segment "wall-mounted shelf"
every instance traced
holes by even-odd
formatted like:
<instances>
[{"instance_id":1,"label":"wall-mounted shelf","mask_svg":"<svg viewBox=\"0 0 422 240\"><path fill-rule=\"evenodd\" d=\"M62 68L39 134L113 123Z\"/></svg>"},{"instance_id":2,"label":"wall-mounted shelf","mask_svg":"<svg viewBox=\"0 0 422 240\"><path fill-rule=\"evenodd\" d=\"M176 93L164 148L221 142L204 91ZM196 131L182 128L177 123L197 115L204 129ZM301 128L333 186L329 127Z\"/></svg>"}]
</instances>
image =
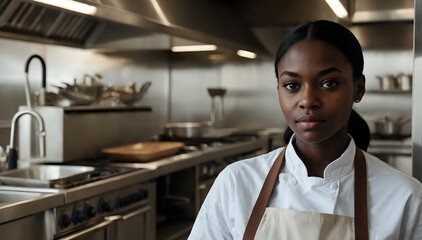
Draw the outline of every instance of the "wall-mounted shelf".
<instances>
[{"instance_id":1,"label":"wall-mounted shelf","mask_svg":"<svg viewBox=\"0 0 422 240\"><path fill-rule=\"evenodd\" d=\"M411 94L412 92L412 90L388 90L372 89L368 89L367 88L366 93L370 93L387 94Z\"/></svg>"},{"instance_id":2,"label":"wall-mounted shelf","mask_svg":"<svg viewBox=\"0 0 422 240\"><path fill-rule=\"evenodd\" d=\"M101 106L97 106L93 105L95 106L77 106L65 107L63 108L64 112L69 113L101 113L120 112L138 112L142 111L147 112L151 112L152 108L149 106Z\"/></svg>"}]
</instances>

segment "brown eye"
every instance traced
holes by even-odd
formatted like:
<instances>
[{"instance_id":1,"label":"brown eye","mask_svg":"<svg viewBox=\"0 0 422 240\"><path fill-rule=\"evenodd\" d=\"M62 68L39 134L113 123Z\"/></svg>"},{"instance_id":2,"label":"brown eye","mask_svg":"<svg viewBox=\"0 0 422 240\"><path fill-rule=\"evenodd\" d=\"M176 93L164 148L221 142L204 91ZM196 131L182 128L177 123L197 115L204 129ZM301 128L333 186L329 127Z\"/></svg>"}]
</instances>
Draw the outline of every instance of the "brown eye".
<instances>
[{"instance_id":1,"label":"brown eye","mask_svg":"<svg viewBox=\"0 0 422 240\"><path fill-rule=\"evenodd\" d=\"M292 82L288 82L284 84L283 83L283 88L284 88L289 91L293 91L291 92L298 90L300 86L299 85L299 84Z\"/></svg>"},{"instance_id":2,"label":"brown eye","mask_svg":"<svg viewBox=\"0 0 422 240\"><path fill-rule=\"evenodd\" d=\"M338 83L336 81L332 80L327 80L321 83L323 84L319 85L323 88L327 89L334 88L336 86L337 86Z\"/></svg>"}]
</instances>

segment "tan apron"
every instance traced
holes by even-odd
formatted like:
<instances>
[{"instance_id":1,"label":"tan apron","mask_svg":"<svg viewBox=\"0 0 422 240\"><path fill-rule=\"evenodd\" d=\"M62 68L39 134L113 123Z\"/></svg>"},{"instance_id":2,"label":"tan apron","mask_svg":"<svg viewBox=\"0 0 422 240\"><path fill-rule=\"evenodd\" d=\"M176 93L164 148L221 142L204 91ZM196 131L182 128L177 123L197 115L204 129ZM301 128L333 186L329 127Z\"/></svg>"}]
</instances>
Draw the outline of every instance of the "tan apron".
<instances>
[{"instance_id":1,"label":"tan apron","mask_svg":"<svg viewBox=\"0 0 422 240\"><path fill-rule=\"evenodd\" d=\"M354 162L355 167L354 200L354 212L355 218L344 216L319 213L305 212L286 209L266 208L276 180L280 171L284 166L284 156L287 145L275 161L267 176L251 215L245 230L243 240L262 239L280 239L299 240L303 239L310 240L314 239L325 240L335 240L346 239L365 240L369 240L367 213L367 184L366 163L362 151L356 147L356 152Z\"/></svg>"}]
</instances>

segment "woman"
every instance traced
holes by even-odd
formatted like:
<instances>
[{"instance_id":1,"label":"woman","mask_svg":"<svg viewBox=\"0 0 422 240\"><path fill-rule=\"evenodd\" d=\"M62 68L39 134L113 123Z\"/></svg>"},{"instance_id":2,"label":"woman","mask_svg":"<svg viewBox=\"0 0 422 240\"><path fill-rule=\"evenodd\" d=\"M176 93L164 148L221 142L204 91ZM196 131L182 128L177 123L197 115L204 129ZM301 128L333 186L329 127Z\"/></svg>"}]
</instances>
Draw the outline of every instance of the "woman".
<instances>
[{"instance_id":1,"label":"woman","mask_svg":"<svg viewBox=\"0 0 422 240\"><path fill-rule=\"evenodd\" d=\"M354 139L347 131L348 127L356 131L356 127L348 126L353 104L360 102L365 92L365 78L363 74L363 59L361 47L354 35L350 31L338 24L327 21L303 23L289 33L280 46L276 55L275 68L278 86L279 102L287 123L294 133L287 146L257 157L237 162L230 165L220 173L201 208L194 225L189 239L366 239L422 239L422 201L421 196L422 186L419 181L397 171L373 156L359 149Z\"/></svg>"}]
</instances>

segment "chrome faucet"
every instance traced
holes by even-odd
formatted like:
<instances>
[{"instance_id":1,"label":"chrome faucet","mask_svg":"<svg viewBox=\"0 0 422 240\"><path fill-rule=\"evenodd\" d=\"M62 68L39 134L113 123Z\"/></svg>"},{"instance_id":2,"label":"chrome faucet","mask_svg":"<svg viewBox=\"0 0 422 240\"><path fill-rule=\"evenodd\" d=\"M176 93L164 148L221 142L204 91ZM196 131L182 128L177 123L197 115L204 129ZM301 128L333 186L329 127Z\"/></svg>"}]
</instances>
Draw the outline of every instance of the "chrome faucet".
<instances>
[{"instance_id":1,"label":"chrome faucet","mask_svg":"<svg viewBox=\"0 0 422 240\"><path fill-rule=\"evenodd\" d=\"M32 108L31 99L31 95L29 87L29 68L31 61L35 58L39 59L41 63L42 69L42 81L40 95L39 104L41 105L45 105L46 84L46 66L45 62L42 57L36 54L30 56L26 62L25 67L26 78L25 87L25 91L27 103L28 108L31 109Z\"/></svg>"},{"instance_id":2,"label":"chrome faucet","mask_svg":"<svg viewBox=\"0 0 422 240\"><path fill-rule=\"evenodd\" d=\"M17 164L18 154L14 144L15 139L16 129L16 125L21 116L28 114L36 119L38 124L39 136L40 157L45 157L45 131L44 122L40 114L33 110L32 111L31 95L28 76L28 72L30 63L34 58L38 58L41 62L43 70L42 83L42 88L45 89L46 83L46 72L45 63L43 59L38 55L32 55L27 61L25 65L26 80L25 83L25 92L27 104L27 108L23 110L19 111L13 116L11 124L10 142L6 149L7 155L6 161L7 169L13 169L17 168Z\"/></svg>"},{"instance_id":3,"label":"chrome faucet","mask_svg":"<svg viewBox=\"0 0 422 240\"><path fill-rule=\"evenodd\" d=\"M17 155L17 151L14 144L16 131L16 125L21 116L28 114L36 119L37 123L38 123L40 155L41 157L45 157L45 135L46 135L44 126L44 122L40 114L30 109L26 109L18 112L13 116L11 124L11 128L10 141L9 146L7 146L7 168L9 169L13 169L17 168L17 161L18 157Z\"/></svg>"}]
</instances>

